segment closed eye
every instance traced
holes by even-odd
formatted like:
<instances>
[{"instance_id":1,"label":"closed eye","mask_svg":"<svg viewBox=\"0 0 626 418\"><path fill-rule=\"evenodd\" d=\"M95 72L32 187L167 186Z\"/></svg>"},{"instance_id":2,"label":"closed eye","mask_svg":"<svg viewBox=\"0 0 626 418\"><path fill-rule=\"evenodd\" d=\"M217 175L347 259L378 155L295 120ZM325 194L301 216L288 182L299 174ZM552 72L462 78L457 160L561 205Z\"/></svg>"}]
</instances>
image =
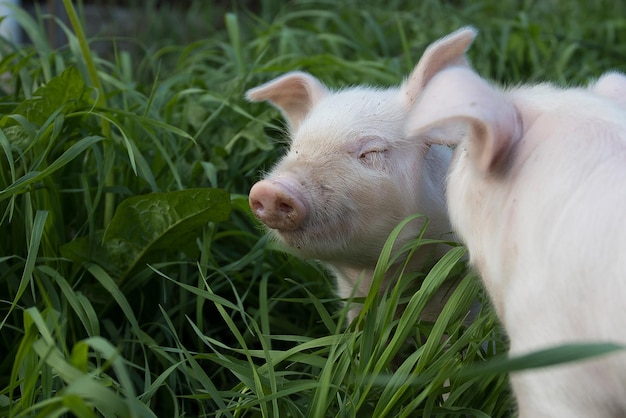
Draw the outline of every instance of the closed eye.
<instances>
[{"instance_id":1,"label":"closed eye","mask_svg":"<svg viewBox=\"0 0 626 418\"><path fill-rule=\"evenodd\" d=\"M379 153L384 152L384 150L374 149L369 149L371 150L366 150L361 152L359 156L359 159L364 160L364 161L375 157Z\"/></svg>"},{"instance_id":2,"label":"closed eye","mask_svg":"<svg viewBox=\"0 0 626 418\"><path fill-rule=\"evenodd\" d=\"M377 170L384 170L389 158L389 143L382 138L375 136L361 136L358 140L352 143L348 146L347 151L362 164L366 167Z\"/></svg>"},{"instance_id":3,"label":"closed eye","mask_svg":"<svg viewBox=\"0 0 626 418\"><path fill-rule=\"evenodd\" d=\"M376 149L368 149L360 152L359 157L359 161L363 164L376 169L380 169L384 168L384 164L386 155L386 149Z\"/></svg>"}]
</instances>

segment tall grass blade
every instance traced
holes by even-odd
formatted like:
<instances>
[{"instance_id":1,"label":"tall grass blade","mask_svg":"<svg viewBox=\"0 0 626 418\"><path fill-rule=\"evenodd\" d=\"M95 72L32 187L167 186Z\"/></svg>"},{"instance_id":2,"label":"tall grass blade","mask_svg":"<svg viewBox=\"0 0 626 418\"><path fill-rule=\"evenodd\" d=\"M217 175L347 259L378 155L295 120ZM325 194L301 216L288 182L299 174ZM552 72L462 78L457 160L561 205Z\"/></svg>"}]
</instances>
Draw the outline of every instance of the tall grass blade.
<instances>
[{"instance_id":1,"label":"tall grass blade","mask_svg":"<svg viewBox=\"0 0 626 418\"><path fill-rule=\"evenodd\" d=\"M31 285L32 281L40 245L45 228L46 222L48 215L48 211L37 211L32 227L29 242L29 246L26 260L17 291L8 311L0 324L0 329L3 329L9 317L29 285Z\"/></svg>"}]
</instances>

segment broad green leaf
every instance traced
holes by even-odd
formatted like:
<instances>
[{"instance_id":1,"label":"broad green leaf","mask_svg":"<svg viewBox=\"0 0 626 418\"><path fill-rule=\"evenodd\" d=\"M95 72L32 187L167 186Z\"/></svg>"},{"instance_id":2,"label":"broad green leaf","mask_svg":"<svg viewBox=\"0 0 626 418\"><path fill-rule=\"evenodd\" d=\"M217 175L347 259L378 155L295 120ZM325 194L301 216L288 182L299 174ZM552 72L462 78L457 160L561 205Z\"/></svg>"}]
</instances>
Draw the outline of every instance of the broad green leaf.
<instances>
[{"instance_id":1,"label":"broad green leaf","mask_svg":"<svg viewBox=\"0 0 626 418\"><path fill-rule=\"evenodd\" d=\"M119 277L118 285L142 261L147 262L155 256L174 250L181 250L192 256L196 256L195 240L208 222L220 222L228 219L230 212L230 198L226 191L218 189L188 189L180 191L148 194L129 198L120 204L100 243L99 240L89 245L89 237L81 237L63 246L61 250L64 256L77 262L93 261L105 268L112 274Z\"/></svg>"},{"instance_id":2,"label":"broad green leaf","mask_svg":"<svg viewBox=\"0 0 626 418\"><path fill-rule=\"evenodd\" d=\"M46 84L35 91L32 98L25 100L18 105L12 113L24 116L27 120L40 126L57 110L62 107L66 106L66 114L71 112L85 105L84 99L85 87L84 82L79 72L74 66L69 67L59 75L53 78ZM4 118L1 124L5 126L13 125L15 122L10 118Z\"/></svg>"},{"instance_id":3,"label":"broad green leaf","mask_svg":"<svg viewBox=\"0 0 626 418\"><path fill-rule=\"evenodd\" d=\"M189 250L190 245L208 222L219 222L228 219L230 212L230 200L227 192L219 189L190 189L179 191L149 194L128 198L120 204L104 234L103 244L110 259L127 273L145 257L156 252L178 249Z\"/></svg>"},{"instance_id":4,"label":"broad green leaf","mask_svg":"<svg viewBox=\"0 0 626 418\"><path fill-rule=\"evenodd\" d=\"M117 268L109 258L107 253L102 245L102 238L105 232L100 230L95 232L93 239L88 236L82 237L78 237L71 241L61 246L60 251L62 256L73 261L78 264L84 264L88 262L92 262L107 269L107 271L113 275L118 276L123 272Z\"/></svg>"}]
</instances>

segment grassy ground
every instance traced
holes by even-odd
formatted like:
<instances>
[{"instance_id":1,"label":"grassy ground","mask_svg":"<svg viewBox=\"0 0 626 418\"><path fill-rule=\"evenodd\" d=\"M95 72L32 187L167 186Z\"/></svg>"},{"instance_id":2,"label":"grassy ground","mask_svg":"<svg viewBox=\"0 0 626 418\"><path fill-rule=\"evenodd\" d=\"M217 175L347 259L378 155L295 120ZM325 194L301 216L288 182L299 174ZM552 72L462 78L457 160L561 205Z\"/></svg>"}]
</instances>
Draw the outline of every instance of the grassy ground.
<instances>
[{"instance_id":1,"label":"grassy ground","mask_svg":"<svg viewBox=\"0 0 626 418\"><path fill-rule=\"evenodd\" d=\"M521 365L489 360L506 352L506 344L492 312L486 307L469 327L462 325L463 313L474 298L484 299L478 280L459 261L465 250L457 246L430 272L408 272L386 296L369 295L360 331L344 327L342 308L332 291L333 282L317 264L293 258L268 241L249 213L246 194L253 181L280 156L284 139L279 114L265 105L244 103L243 91L286 71L303 68L333 87L359 83L398 85L429 43L463 25L472 24L481 31L469 55L479 74L503 84L549 80L561 84L583 83L609 69L626 69L626 6L619 2L499 1L344 2L270 1L229 4L197 0L186 10L158 10L148 1L134 38L87 38L75 7L64 0L71 22L66 27L52 16L17 16L34 43L30 47L3 44L0 144L0 416L316 417L510 416L512 409L504 371ZM436 324L419 323L419 312L437 284L451 275L461 283ZM56 49L50 46L43 30L52 21L69 35L69 45ZM428 275L419 293L406 291L416 275ZM400 303L409 303L399 319L392 315ZM107 45L107 53L96 54L91 44ZM391 255L383 253L379 264L382 272ZM493 366L477 371L476 364ZM532 361L547 361L547 354Z\"/></svg>"}]
</instances>

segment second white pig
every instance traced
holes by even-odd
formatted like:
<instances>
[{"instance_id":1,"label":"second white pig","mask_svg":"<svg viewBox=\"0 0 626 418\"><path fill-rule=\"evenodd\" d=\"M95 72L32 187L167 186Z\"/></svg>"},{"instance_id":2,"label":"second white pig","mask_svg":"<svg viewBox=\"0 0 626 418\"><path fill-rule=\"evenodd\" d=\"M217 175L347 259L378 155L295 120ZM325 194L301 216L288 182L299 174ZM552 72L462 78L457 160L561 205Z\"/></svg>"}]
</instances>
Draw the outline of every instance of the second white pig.
<instances>
[{"instance_id":1,"label":"second white pig","mask_svg":"<svg viewBox=\"0 0 626 418\"><path fill-rule=\"evenodd\" d=\"M460 67L442 71L432 79L420 98L408 125L408 134L418 142L458 144L447 181L447 200L453 229L468 246L471 262L479 272L510 339L510 353L518 355L563 344L581 342L609 342L626 345L626 152L625 77L616 73L608 74L591 87L562 89L546 84L503 90L492 86L469 69ZM521 417L575 417L614 418L626 416L626 356L622 351L598 358L512 374L511 381Z\"/></svg>"},{"instance_id":2,"label":"second white pig","mask_svg":"<svg viewBox=\"0 0 626 418\"><path fill-rule=\"evenodd\" d=\"M444 200L444 183L451 153L447 147L433 147L407 140L403 130L407 115L431 78L444 68L465 64L465 52L476 34L472 28L463 28L429 46L409 78L398 88L383 89L361 86L332 91L311 75L300 72L289 73L247 92L247 98L252 101L268 101L280 110L288 123L291 143L288 152L265 178L252 187L249 198L252 211L270 230L276 238L304 257L323 261L336 275L339 295L343 298L367 296L374 270L382 248L391 231L406 217L418 213L426 215L429 219L428 237L439 238L450 231ZM396 244L397 248L418 235L424 223L416 220L404 229ZM360 312L356 307L347 314L349 322ZM413 268L424 262L424 255L413 260Z\"/></svg>"}]
</instances>

